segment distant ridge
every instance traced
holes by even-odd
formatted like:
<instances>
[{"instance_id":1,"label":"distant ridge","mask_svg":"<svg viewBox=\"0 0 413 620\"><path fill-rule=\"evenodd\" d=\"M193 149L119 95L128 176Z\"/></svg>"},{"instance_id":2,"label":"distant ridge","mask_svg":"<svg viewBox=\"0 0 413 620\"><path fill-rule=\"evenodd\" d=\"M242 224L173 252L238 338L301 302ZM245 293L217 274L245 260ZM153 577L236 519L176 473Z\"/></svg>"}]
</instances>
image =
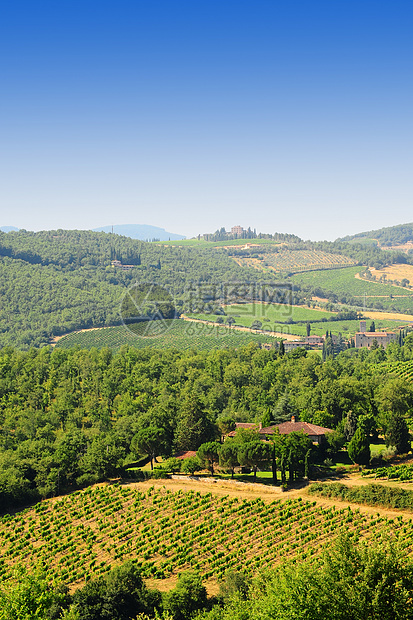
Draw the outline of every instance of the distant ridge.
<instances>
[{"instance_id":1,"label":"distant ridge","mask_svg":"<svg viewBox=\"0 0 413 620\"><path fill-rule=\"evenodd\" d=\"M16 231L16 233L19 229L13 226L2 226L1 228L0 226L0 231L7 233L9 232Z\"/></svg>"},{"instance_id":2,"label":"distant ridge","mask_svg":"<svg viewBox=\"0 0 413 620\"><path fill-rule=\"evenodd\" d=\"M413 223L407 223L405 224L397 225L390 227L386 227L379 229L360 233L344 237L336 240L345 242L354 241L358 241L362 242L365 240L376 241L382 246L395 246L405 244L413 241Z\"/></svg>"},{"instance_id":3,"label":"distant ridge","mask_svg":"<svg viewBox=\"0 0 413 620\"><path fill-rule=\"evenodd\" d=\"M146 225L113 225L113 233L116 234L126 236L131 238L145 241L146 240L159 239L160 241L177 240L182 240L186 238L185 236L168 232L165 229L154 226ZM93 232L101 232L112 233L112 226L105 226L103 227L93 229Z\"/></svg>"}]
</instances>

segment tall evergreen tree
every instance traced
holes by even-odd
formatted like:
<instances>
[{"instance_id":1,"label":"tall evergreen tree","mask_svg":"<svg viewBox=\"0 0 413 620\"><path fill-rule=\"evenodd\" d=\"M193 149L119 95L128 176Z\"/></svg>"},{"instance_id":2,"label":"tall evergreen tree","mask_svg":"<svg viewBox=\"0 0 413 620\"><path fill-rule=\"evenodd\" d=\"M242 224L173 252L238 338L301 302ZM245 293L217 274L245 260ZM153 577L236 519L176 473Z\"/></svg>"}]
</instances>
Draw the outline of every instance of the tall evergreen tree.
<instances>
[{"instance_id":1,"label":"tall evergreen tree","mask_svg":"<svg viewBox=\"0 0 413 620\"><path fill-rule=\"evenodd\" d=\"M290 397L287 390L285 390L284 394L279 398L273 410L272 415L274 423L277 424L290 420L292 415L295 413L295 409L292 404Z\"/></svg>"},{"instance_id":2,"label":"tall evergreen tree","mask_svg":"<svg viewBox=\"0 0 413 620\"><path fill-rule=\"evenodd\" d=\"M369 440L364 433L361 428L358 428L355 433L353 437L348 445L348 453L350 458L355 464L362 465L368 465L370 460L370 447Z\"/></svg>"},{"instance_id":3,"label":"tall evergreen tree","mask_svg":"<svg viewBox=\"0 0 413 620\"><path fill-rule=\"evenodd\" d=\"M392 415L389 420L387 427L385 436L386 446L394 446L396 449L398 454L405 454L411 451L411 438L405 418L400 415Z\"/></svg>"}]
</instances>

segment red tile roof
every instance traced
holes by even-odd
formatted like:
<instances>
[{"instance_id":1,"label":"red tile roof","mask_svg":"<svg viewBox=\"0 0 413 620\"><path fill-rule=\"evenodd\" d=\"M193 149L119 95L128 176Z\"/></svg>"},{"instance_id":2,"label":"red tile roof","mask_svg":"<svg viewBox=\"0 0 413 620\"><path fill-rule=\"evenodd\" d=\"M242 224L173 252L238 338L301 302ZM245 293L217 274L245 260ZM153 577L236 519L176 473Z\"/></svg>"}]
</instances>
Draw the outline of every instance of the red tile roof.
<instances>
[{"instance_id":1,"label":"red tile roof","mask_svg":"<svg viewBox=\"0 0 413 620\"><path fill-rule=\"evenodd\" d=\"M175 455L175 457L182 460L193 456L196 456L196 451L183 451L185 452L181 452Z\"/></svg>"},{"instance_id":2,"label":"red tile roof","mask_svg":"<svg viewBox=\"0 0 413 620\"><path fill-rule=\"evenodd\" d=\"M253 423L236 423L236 427L234 431L229 432L227 436L230 437L234 437L238 429L254 429L259 430L259 424Z\"/></svg>"},{"instance_id":3,"label":"red tile roof","mask_svg":"<svg viewBox=\"0 0 413 620\"><path fill-rule=\"evenodd\" d=\"M289 421L276 425L265 428L260 429L260 434L274 434L277 428L280 434L288 434L294 431L302 431L310 436L320 436L333 431L330 429L326 428L305 422L299 421L293 422Z\"/></svg>"},{"instance_id":4,"label":"red tile roof","mask_svg":"<svg viewBox=\"0 0 413 620\"><path fill-rule=\"evenodd\" d=\"M273 425L265 428L260 428L260 425L255 423L236 423L236 429L228 433L227 437L234 437L238 429L254 429L258 431L260 435L273 435L277 429L280 434L288 434L294 431L298 432L302 431L311 437L318 436L322 436L333 431L331 429L325 428L320 426L301 421L289 421L277 425Z\"/></svg>"}]
</instances>

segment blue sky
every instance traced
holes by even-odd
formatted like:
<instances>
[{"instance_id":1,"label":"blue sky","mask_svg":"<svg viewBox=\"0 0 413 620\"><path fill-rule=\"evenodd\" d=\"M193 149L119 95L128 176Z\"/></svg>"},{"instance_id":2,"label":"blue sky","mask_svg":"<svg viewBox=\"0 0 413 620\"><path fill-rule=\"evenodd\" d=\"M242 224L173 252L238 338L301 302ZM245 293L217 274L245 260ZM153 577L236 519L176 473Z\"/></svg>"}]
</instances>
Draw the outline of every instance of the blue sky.
<instances>
[{"instance_id":1,"label":"blue sky","mask_svg":"<svg viewBox=\"0 0 413 620\"><path fill-rule=\"evenodd\" d=\"M152 224L189 236L237 224L266 232L292 232L306 239L329 239L374 228L413 221L413 5L410 1L296 0L144 0L41 0L3 2L0 9L0 225L13 225L32 230L59 228L91 228L112 224Z\"/></svg>"}]
</instances>

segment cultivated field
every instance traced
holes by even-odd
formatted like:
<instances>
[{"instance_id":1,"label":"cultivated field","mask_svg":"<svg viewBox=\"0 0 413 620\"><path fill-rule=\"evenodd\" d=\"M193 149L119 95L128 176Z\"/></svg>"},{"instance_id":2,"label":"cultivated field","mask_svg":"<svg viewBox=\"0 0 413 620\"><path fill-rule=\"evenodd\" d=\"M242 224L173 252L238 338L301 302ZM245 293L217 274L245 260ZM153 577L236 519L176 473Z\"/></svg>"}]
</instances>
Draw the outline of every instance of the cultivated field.
<instances>
[{"instance_id":1,"label":"cultivated field","mask_svg":"<svg viewBox=\"0 0 413 620\"><path fill-rule=\"evenodd\" d=\"M38 564L44 565L50 578L59 577L72 586L81 585L87 577L92 578L106 573L112 565L131 559L141 568L145 577L154 580L173 578L186 569L197 569L206 580L217 580L229 569L245 571L251 575L289 556L301 561L316 554L339 534L345 532L357 539L361 536L376 539L382 532L389 533L401 542L407 554L412 553L413 535L412 519L402 515L389 519L381 509L355 509L343 503L336 508L331 502L303 498L296 493L290 498L265 492L260 485L254 485L254 492L242 497L243 493L220 491L216 493L204 492L200 483L197 490L181 491L172 480L154 484L143 483L131 485L101 485L41 503L14 515L6 515L0 519L0 538L2 550L0 572L2 581L10 579L14 567L19 564L26 565L29 569ZM259 497L259 486L263 491L265 501Z\"/></svg>"},{"instance_id":2,"label":"cultivated field","mask_svg":"<svg viewBox=\"0 0 413 620\"><path fill-rule=\"evenodd\" d=\"M399 322L408 322L413 323L413 315L409 314L385 312L376 312L369 310L365 310L367 311L363 311L363 314L366 318L376 320L376 319L381 320L389 320Z\"/></svg>"},{"instance_id":3,"label":"cultivated field","mask_svg":"<svg viewBox=\"0 0 413 620\"><path fill-rule=\"evenodd\" d=\"M301 306L296 306L284 304L269 304L258 302L253 303L224 305L223 308L227 316L233 316L238 324L250 327L254 321L260 320L265 328L265 323L275 323L284 322L290 319L297 321L306 321L327 319L332 317L334 313L321 310L308 309ZM192 314L187 316L194 318L198 318L208 320L215 320L219 317L215 315ZM226 320L225 315L222 319Z\"/></svg>"},{"instance_id":4,"label":"cultivated field","mask_svg":"<svg viewBox=\"0 0 413 620\"><path fill-rule=\"evenodd\" d=\"M401 378L408 383L413 382L413 359L408 361L403 361L385 362L377 365L375 370L379 373L393 374L396 376Z\"/></svg>"},{"instance_id":5,"label":"cultivated field","mask_svg":"<svg viewBox=\"0 0 413 620\"><path fill-rule=\"evenodd\" d=\"M278 334L304 336L306 335L306 321L310 322L312 335L324 335L327 330L335 334L342 333L343 337L348 338L352 337L359 329L359 320L347 320L339 321L329 320L336 314L322 310L311 309L300 306L273 304L264 304L258 302L251 304L235 304L223 306L227 316L222 317L224 321L230 316L235 320L235 325L251 327L257 320L261 322L263 330L267 330ZM373 313L377 331L382 330L393 330L407 322L408 319L413 320L410 315L403 318L394 313L388 318L380 313ZM218 315L199 314L187 315L197 320L216 321ZM289 323L290 320L303 323L297 324Z\"/></svg>"},{"instance_id":6,"label":"cultivated field","mask_svg":"<svg viewBox=\"0 0 413 620\"><path fill-rule=\"evenodd\" d=\"M374 276L378 279L385 275L388 280L397 281L401 282L403 279L407 279L413 286L413 265L401 264L394 264L379 270L371 268L370 270L373 276Z\"/></svg>"},{"instance_id":7,"label":"cultivated field","mask_svg":"<svg viewBox=\"0 0 413 620\"><path fill-rule=\"evenodd\" d=\"M332 293L338 296L338 302L351 296L355 298L358 305L363 306L365 298L368 305L374 304L379 308L406 313L412 313L413 305L413 294L407 290L399 286L372 282L358 278L357 276L360 271L360 267L349 267L332 271L328 270L315 271L293 275L290 280L295 284L298 284L303 287L321 288L325 293Z\"/></svg>"},{"instance_id":8,"label":"cultivated field","mask_svg":"<svg viewBox=\"0 0 413 620\"><path fill-rule=\"evenodd\" d=\"M203 323L189 322L180 319L176 320L158 321L152 321L152 331L147 332L148 323L142 323L131 325L127 329L124 325L112 327L88 330L70 333L59 340L55 346L59 348L70 348L74 346L87 349L94 347L98 348L107 347L115 350L125 345L137 348L154 348L161 349L174 348L182 350L192 349L207 350L227 348L236 348L252 342L273 344L274 338L270 335L256 334L249 331L242 331L223 326L209 325Z\"/></svg>"},{"instance_id":9,"label":"cultivated field","mask_svg":"<svg viewBox=\"0 0 413 620\"><path fill-rule=\"evenodd\" d=\"M282 272L294 273L315 270L329 270L355 264L353 260L343 255L328 253L322 251L308 250L292 250L288 248L284 248L277 253L269 252L265 253L261 252L258 258L254 257L233 257L240 266L246 266L253 267L261 271Z\"/></svg>"},{"instance_id":10,"label":"cultivated field","mask_svg":"<svg viewBox=\"0 0 413 620\"><path fill-rule=\"evenodd\" d=\"M316 271L295 275L291 278L293 282L304 285L309 285L321 288L334 293L339 297L343 295L352 295L357 297L363 298L365 293L369 297L396 295L408 295L405 289L387 284L375 283L358 279L354 276L360 272L361 268L358 266L354 267L343 268L335 271Z\"/></svg>"}]
</instances>

